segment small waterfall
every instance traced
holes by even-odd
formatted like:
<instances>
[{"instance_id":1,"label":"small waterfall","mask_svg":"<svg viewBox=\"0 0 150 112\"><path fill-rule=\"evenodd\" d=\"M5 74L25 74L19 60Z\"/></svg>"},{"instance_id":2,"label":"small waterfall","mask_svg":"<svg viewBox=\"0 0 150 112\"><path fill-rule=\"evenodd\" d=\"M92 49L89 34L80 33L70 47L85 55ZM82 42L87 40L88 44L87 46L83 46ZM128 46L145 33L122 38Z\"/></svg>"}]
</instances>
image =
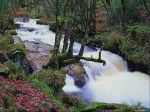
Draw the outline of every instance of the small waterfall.
<instances>
[{"instance_id":1,"label":"small waterfall","mask_svg":"<svg viewBox=\"0 0 150 112\"><path fill-rule=\"evenodd\" d=\"M63 89L65 93L74 95L79 98L82 99L88 104L92 103L94 101L110 103L119 103L136 104L137 102L141 102L144 107L150 108L150 78L148 75L138 72L129 72L128 69L126 62L119 56L110 52L106 51L102 51L102 59L106 61L106 65L104 66L100 63L98 63L82 60L81 61L85 70L89 78L89 80L86 85L82 88L79 88L74 85L74 81L73 78L68 75L66 75L66 84L63 88ZM20 24L21 25L20 29L16 30L18 34L22 41L28 40L29 41L34 41L39 40L43 42L51 45L54 46L55 37L55 33L52 32L48 30L50 26L46 25L40 25L36 24L37 20L33 19L30 19L29 22L24 22L16 21L16 24ZM98 53L99 49L93 49L89 47L86 46L84 52L84 57L89 57L98 58ZM79 51L82 44L75 42L73 50L74 54L78 54ZM60 49L62 49L63 43L63 39L62 39L60 47ZM29 29L33 29L35 30L31 32L27 30Z\"/></svg>"},{"instance_id":2,"label":"small waterfall","mask_svg":"<svg viewBox=\"0 0 150 112\"><path fill-rule=\"evenodd\" d=\"M104 66L100 63L91 62L83 60L81 60L84 66L83 66L86 71L86 72L89 77L89 81L80 91L77 89L72 89L67 88L68 85L68 77L66 77L66 84L63 88L64 91L68 94L72 94L76 96L77 98L82 99L88 104L90 104L94 101L100 102L111 103L120 103L118 104L126 103L131 105L136 104L140 102L144 107L149 108L150 108L150 100L149 102L150 96L150 77L147 75L143 73L137 72L129 72L127 66L126 62L120 57L117 55L107 51L103 51L102 54L102 59L106 60L106 65ZM83 53L85 57L89 57L93 54L94 58L98 57L98 52L93 52L95 53ZM72 88L76 88L73 86L75 86L73 82L69 84L69 88L72 84ZM69 79L69 80L73 80L74 79Z\"/></svg>"}]
</instances>

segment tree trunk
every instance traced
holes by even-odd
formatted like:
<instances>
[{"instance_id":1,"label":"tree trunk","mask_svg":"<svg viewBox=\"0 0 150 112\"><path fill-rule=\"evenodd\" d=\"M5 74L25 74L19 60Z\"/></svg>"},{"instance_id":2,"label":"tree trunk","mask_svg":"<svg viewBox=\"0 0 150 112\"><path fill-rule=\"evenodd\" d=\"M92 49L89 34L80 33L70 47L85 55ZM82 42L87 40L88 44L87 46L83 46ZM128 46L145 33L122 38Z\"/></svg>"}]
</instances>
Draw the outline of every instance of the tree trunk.
<instances>
[{"instance_id":1,"label":"tree trunk","mask_svg":"<svg viewBox=\"0 0 150 112\"><path fill-rule=\"evenodd\" d=\"M82 56L81 57L83 56L85 44L82 44L79 52L78 56Z\"/></svg>"},{"instance_id":2,"label":"tree trunk","mask_svg":"<svg viewBox=\"0 0 150 112\"><path fill-rule=\"evenodd\" d=\"M68 54L72 55L73 57L73 51L74 41L73 34L71 34L70 39L70 44L68 50Z\"/></svg>"},{"instance_id":3,"label":"tree trunk","mask_svg":"<svg viewBox=\"0 0 150 112\"><path fill-rule=\"evenodd\" d=\"M67 30L64 37L63 46L62 53L65 53L67 50L68 46L68 42L69 38L68 39L69 33L69 26L67 26Z\"/></svg>"}]
</instances>

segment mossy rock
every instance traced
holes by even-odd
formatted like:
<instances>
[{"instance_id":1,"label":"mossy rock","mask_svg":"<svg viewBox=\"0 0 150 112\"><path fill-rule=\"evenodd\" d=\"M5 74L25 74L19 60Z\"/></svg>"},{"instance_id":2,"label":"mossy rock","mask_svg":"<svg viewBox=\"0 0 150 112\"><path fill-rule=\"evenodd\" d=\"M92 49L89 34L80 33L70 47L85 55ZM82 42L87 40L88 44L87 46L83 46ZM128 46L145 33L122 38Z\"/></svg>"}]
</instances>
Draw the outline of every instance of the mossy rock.
<instances>
[{"instance_id":1,"label":"mossy rock","mask_svg":"<svg viewBox=\"0 0 150 112\"><path fill-rule=\"evenodd\" d=\"M20 43L14 43L16 44L12 44L8 45L9 51L8 51L10 54L15 51L19 51L23 53L24 54L28 53L27 52L26 48L25 48L24 44Z\"/></svg>"},{"instance_id":2,"label":"mossy rock","mask_svg":"<svg viewBox=\"0 0 150 112\"><path fill-rule=\"evenodd\" d=\"M26 56L23 52L19 51L15 51L13 52L9 55L9 56L11 60L15 63L16 67L21 69L23 73L28 74L32 73L33 71L33 70L29 62L26 57Z\"/></svg>"},{"instance_id":3,"label":"mossy rock","mask_svg":"<svg viewBox=\"0 0 150 112\"><path fill-rule=\"evenodd\" d=\"M61 91L63 86L65 85L65 72L61 70L56 70L46 69L48 70L43 69L37 73L33 73L30 77L30 80L35 79L45 82L48 86L56 91Z\"/></svg>"},{"instance_id":4,"label":"mossy rock","mask_svg":"<svg viewBox=\"0 0 150 112\"><path fill-rule=\"evenodd\" d=\"M75 85L79 87L83 87L86 83L88 80L89 79L87 74L86 73L86 72L82 66L82 65L78 63L74 63L74 64L67 66L67 74L71 76L74 80Z\"/></svg>"},{"instance_id":5,"label":"mossy rock","mask_svg":"<svg viewBox=\"0 0 150 112\"><path fill-rule=\"evenodd\" d=\"M17 68L14 62L10 60L9 60L5 62L4 61L4 65L10 69L10 73L9 77L12 81L21 80L19 79L23 80L27 78L26 77L25 75L20 68Z\"/></svg>"},{"instance_id":6,"label":"mossy rock","mask_svg":"<svg viewBox=\"0 0 150 112\"><path fill-rule=\"evenodd\" d=\"M17 34L16 30L8 30L8 33L12 35L17 35Z\"/></svg>"},{"instance_id":7,"label":"mossy rock","mask_svg":"<svg viewBox=\"0 0 150 112\"><path fill-rule=\"evenodd\" d=\"M84 74L85 72L85 71L82 66L78 63L74 63L76 64L72 64L70 68L71 68L72 71L76 74Z\"/></svg>"}]
</instances>

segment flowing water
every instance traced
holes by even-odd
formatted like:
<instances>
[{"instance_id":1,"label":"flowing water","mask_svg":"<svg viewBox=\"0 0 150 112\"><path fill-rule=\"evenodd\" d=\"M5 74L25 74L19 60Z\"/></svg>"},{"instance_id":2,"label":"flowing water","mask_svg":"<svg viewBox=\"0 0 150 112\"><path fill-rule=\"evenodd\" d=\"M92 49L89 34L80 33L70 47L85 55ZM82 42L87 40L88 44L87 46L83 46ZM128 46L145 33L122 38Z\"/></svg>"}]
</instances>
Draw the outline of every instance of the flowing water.
<instances>
[{"instance_id":1,"label":"flowing water","mask_svg":"<svg viewBox=\"0 0 150 112\"><path fill-rule=\"evenodd\" d=\"M98 63L82 60L81 61L86 72L89 77L89 80L83 88L79 88L74 85L74 81L73 78L68 75L66 75L66 84L63 88L63 89L65 93L74 95L79 98L84 100L87 104L91 104L94 101L110 103L120 103L135 104L139 102L146 108L150 108L150 77L147 75L143 73L137 72L129 72L128 69L126 62L119 56L110 52L106 51L102 51L102 59L106 61L106 65L104 66L100 63ZM20 24L20 29L16 30L18 34L22 41L28 40L29 41L35 41L39 40L43 42L51 45L54 46L55 37L55 33L49 31L49 27L46 25L37 25L35 19L30 19L30 21L25 23L23 22L17 22L15 23ZM94 49L91 48L86 46L84 52L84 57L91 57L91 54L94 58L98 58L98 55L99 49L96 48ZM76 42L75 42L74 47L74 54L78 54L81 44ZM61 42L60 49L60 51L63 45L63 38ZM33 29L33 31L31 32L27 30L29 29Z\"/></svg>"}]
</instances>

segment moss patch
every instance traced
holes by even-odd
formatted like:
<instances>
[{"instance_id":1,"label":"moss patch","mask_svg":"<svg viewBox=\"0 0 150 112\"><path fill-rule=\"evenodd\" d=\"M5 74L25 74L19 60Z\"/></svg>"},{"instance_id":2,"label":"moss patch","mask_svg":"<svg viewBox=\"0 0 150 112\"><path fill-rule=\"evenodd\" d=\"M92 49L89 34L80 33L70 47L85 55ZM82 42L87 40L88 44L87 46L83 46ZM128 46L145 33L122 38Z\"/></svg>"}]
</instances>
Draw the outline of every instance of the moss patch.
<instances>
[{"instance_id":1,"label":"moss patch","mask_svg":"<svg viewBox=\"0 0 150 112\"><path fill-rule=\"evenodd\" d=\"M93 104L89 106L84 108L84 109L81 110L81 112L98 112L105 111L120 112L134 112L138 110L143 110L143 109L140 105L140 104L130 106L125 104L115 104L111 103L113 104L103 103L93 102L95 103L91 103Z\"/></svg>"},{"instance_id":2,"label":"moss patch","mask_svg":"<svg viewBox=\"0 0 150 112\"><path fill-rule=\"evenodd\" d=\"M50 87L57 91L61 90L61 89L65 84L65 73L63 71L59 70L60 71L55 70L51 70L51 69L46 70L42 69L40 72L32 74L30 77L30 79L37 79L41 81L43 81Z\"/></svg>"},{"instance_id":3,"label":"moss patch","mask_svg":"<svg viewBox=\"0 0 150 112\"><path fill-rule=\"evenodd\" d=\"M16 30L9 30L6 32L12 35L17 35L17 34Z\"/></svg>"},{"instance_id":4,"label":"moss patch","mask_svg":"<svg viewBox=\"0 0 150 112\"><path fill-rule=\"evenodd\" d=\"M71 66L71 70L76 74L84 74L85 70L83 68L80 64L72 64Z\"/></svg>"},{"instance_id":5,"label":"moss patch","mask_svg":"<svg viewBox=\"0 0 150 112\"><path fill-rule=\"evenodd\" d=\"M16 44L12 44L8 45L9 50L9 54L10 53L17 50L18 51L20 51L24 54L26 54L27 51L24 45L25 44L19 43L14 43Z\"/></svg>"}]
</instances>

